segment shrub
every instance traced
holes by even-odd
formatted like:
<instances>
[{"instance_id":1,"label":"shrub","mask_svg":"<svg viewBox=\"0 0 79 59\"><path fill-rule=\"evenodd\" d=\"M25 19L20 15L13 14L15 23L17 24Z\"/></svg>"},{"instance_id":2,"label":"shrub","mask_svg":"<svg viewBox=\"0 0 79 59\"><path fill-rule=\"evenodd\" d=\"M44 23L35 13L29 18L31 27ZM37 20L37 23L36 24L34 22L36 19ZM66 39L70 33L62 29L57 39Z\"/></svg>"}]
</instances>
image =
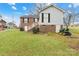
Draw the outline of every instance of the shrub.
<instances>
[{"instance_id":1,"label":"shrub","mask_svg":"<svg viewBox=\"0 0 79 59\"><path fill-rule=\"evenodd\" d=\"M66 29L64 28L60 30L60 33L65 36L71 36L73 34L70 33L68 28Z\"/></svg>"},{"instance_id":2,"label":"shrub","mask_svg":"<svg viewBox=\"0 0 79 59\"><path fill-rule=\"evenodd\" d=\"M33 30L34 35L35 34L39 33L39 28L34 27Z\"/></svg>"},{"instance_id":3,"label":"shrub","mask_svg":"<svg viewBox=\"0 0 79 59\"><path fill-rule=\"evenodd\" d=\"M65 31L69 31L68 27L66 30L65 28Z\"/></svg>"},{"instance_id":4,"label":"shrub","mask_svg":"<svg viewBox=\"0 0 79 59\"><path fill-rule=\"evenodd\" d=\"M61 28L63 29L60 29L59 33L63 34L65 32L65 28Z\"/></svg>"},{"instance_id":5,"label":"shrub","mask_svg":"<svg viewBox=\"0 0 79 59\"><path fill-rule=\"evenodd\" d=\"M20 31L24 31L24 28L20 28Z\"/></svg>"},{"instance_id":6,"label":"shrub","mask_svg":"<svg viewBox=\"0 0 79 59\"><path fill-rule=\"evenodd\" d=\"M67 32L64 32L64 36L71 36L72 35L69 31L65 31Z\"/></svg>"}]
</instances>

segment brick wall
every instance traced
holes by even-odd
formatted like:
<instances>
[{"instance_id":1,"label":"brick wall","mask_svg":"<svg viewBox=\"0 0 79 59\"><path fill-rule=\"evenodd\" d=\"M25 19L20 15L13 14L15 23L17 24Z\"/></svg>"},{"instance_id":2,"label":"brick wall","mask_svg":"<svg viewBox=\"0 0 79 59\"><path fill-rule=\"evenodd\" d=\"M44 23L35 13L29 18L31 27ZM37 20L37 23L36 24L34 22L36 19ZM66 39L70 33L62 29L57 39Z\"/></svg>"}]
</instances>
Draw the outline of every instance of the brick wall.
<instances>
[{"instance_id":1,"label":"brick wall","mask_svg":"<svg viewBox=\"0 0 79 59\"><path fill-rule=\"evenodd\" d=\"M23 28L24 26L24 17L20 17L20 27Z\"/></svg>"},{"instance_id":2,"label":"brick wall","mask_svg":"<svg viewBox=\"0 0 79 59\"><path fill-rule=\"evenodd\" d=\"M40 32L46 33L49 32L55 32L56 28L56 26L54 25L41 25L39 28Z\"/></svg>"},{"instance_id":3,"label":"brick wall","mask_svg":"<svg viewBox=\"0 0 79 59\"><path fill-rule=\"evenodd\" d=\"M29 23L28 24L29 26L33 24L33 18L31 16L29 19Z\"/></svg>"},{"instance_id":4,"label":"brick wall","mask_svg":"<svg viewBox=\"0 0 79 59\"><path fill-rule=\"evenodd\" d=\"M3 26L1 24L0 27L0 31L4 30Z\"/></svg>"}]
</instances>

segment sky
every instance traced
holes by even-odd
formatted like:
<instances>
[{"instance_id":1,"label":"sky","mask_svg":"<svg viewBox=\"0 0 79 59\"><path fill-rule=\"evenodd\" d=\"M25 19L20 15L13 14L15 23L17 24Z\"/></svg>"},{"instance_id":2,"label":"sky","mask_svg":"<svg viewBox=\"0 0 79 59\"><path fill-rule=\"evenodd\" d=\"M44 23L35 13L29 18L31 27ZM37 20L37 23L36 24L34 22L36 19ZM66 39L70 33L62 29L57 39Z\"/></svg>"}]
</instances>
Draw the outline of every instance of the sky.
<instances>
[{"instance_id":1,"label":"sky","mask_svg":"<svg viewBox=\"0 0 79 59\"><path fill-rule=\"evenodd\" d=\"M18 26L20 21L20 16L25 15L31 14L30 13L32 9L33 11L35 7L35 3L0 3L0 15L2 15L2 17L3 17L5 21L9 22L14 21ZM67 10L71 10L75 12L75 13L79 13L79 4L77 3L56 3L56 6L62 9ZM78 19L77 21L79 21Z\"/></svg>"}]
</instances>

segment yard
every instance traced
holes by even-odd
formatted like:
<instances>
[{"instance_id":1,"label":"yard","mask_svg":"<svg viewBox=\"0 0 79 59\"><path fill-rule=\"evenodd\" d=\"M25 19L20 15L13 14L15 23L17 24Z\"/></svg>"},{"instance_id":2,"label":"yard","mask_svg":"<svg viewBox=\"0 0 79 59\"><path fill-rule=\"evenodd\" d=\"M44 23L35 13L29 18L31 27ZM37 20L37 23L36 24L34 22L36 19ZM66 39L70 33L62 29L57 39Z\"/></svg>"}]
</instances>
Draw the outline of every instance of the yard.
<instances>
[{"instance_id":1,"label":"yard","mask_svg":"<svg viewBox=\"0 0 79 59\"><path fill-rule=\"evenodd\" d=\"M79 45L78 47L79 43L79 36L78 38L79 34L79 30L78 29L74 29L74 31L71 27L71 30L73 33L72 37L65 37L61 35L55 33L43 34L33 34L30 32L21 32L17 29L11 29L3 31L0 32L0 55L3 56L18 56L16 55L21 56L58 56L56 55L60 56L58 55L62 56L62 55L64 56L69 55L67 56L72 55L70 56L74 55L76 56L78 55L79 57Z\"/></svg>"}]
</instances>

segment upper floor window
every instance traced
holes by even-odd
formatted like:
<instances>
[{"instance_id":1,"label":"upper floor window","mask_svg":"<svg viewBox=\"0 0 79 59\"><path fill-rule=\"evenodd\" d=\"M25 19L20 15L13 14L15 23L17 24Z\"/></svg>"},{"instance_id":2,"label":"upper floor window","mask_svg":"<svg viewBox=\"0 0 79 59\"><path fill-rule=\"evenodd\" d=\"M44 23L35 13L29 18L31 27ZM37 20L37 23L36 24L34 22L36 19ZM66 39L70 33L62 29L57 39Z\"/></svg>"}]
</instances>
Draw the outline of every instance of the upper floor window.
<instances>
[{"instance_id":1,"label":"upper floor window","mask_svg":"<svg viewBox=\"0 0 79 59\"><path fill-rule=\"evenodd\" d=\"M45 19L45 22L50 23L50 13L42 13L42 23L43 23Z\"/></svg>"},{"instance_id":2,"label":"upper floor window","mask_svg":"<svg viewBox=\"0 0 79 59\"><path fill-rule=\"evenodd\" d=\"M27 23L27 19L24 19L24 23Z\"/></svg>"},{"instance_id":3,"label":"upper floor window","mask_svg":"<svg viewBox=\"0 0 79 59\"><path fill-rule=\"evenodd\" d=\"M29 23L29 18L27 18L27 23Z\"/></svg>"},{"instance_id":4,"label":"upper floor window","mask_svg":"<svg viewBox=\"0 0 79 59\"><path fill-rule=\"evenodd\" d=\"M24 23L24 18L22 18L23 21L22 22Z\"/></svg>"},{"instance_id":5,"label":"upper floor window","mask_svg":"<svg viewBox=\"0 0 79 59\"><path fill-rule=\"evenodd\" d=\"M35 22L35 18L33 18L33 22Z\"/></svg>"},{"instance_id":6,"label":"upper floor window","mask_svg":"<svg viewBox=\"0 0 79 59\"><path fill-rule=\"evenodd\" d=\"M44 22L44 14L43 12L41 16L42 18L42 22Z\"/></svg>"},{"instance_id":7,"label":"upper floor window","mask_svg":"<svg viewBox=\"0 0 79 59\"><path fill-rule=\"evenodd\" d=\"M50 23L50 13L48 13L48 23Z\"/></svg>"}]
</instances>

